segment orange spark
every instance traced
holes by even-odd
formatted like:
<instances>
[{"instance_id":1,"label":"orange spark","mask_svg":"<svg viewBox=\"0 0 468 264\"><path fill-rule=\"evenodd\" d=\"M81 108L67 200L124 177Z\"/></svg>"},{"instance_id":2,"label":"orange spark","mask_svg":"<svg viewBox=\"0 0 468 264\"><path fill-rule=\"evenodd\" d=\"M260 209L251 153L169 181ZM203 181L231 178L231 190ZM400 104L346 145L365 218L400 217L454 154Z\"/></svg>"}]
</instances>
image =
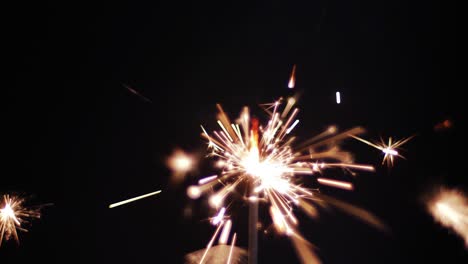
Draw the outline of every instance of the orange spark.
<instances>
[{"instance_id":1,"label":"orange spark","mask_svg":"<svg viewBox=\"0 0 468 264\"><path fill-rule=\"evenodd\" d=\"M447 130L453 127L453 122L451 120L447 119L443 121L438 123L434 126L434 130L438 132L442 131Z\"/></svg>"}]
</instances>

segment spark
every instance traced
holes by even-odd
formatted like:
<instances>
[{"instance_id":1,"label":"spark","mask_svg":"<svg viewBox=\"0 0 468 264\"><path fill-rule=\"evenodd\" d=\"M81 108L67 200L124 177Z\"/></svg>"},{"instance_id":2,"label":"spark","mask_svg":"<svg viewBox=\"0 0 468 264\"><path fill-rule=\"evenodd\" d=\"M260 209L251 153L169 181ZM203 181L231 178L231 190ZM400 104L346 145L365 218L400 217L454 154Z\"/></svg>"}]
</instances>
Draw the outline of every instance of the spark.
<instances>
[{"instance_id":1,"label":"spark","mask_svg":"<svg viewBox=\"0 0 468 264\"><path fill-rule=\"evenodd\" d=\"M450 119L446 119L443 121L438 123L434 126L434 130L438 132L442 131L447 130L453 127L453 123Z\"/></svg>"},{"instance_id":2,"label":"spark","mask_svg":"<svg viewBox=\"0 0 468 264\"><path fill-rule=\"evenodd\" d=\"M338 188L340 188L348 190L353 190L353 186L351 183L334 180L321 178L318 178L317 181L322 184Z\"/></svg>"},{"instance_id":3,"label":"spark","mask_svg":"<svg viewBox=\"0 0 468 264\"><path fill-rule=\"evenodd\" d=\"M394 158L396 157L400 157L405 159L405 157L398 153L398 148L413 138L415 136L410 136L410 137L399 140L395 142L392 142L392 137L389 137L388 142L386 144L382 138L380 143L373 143L364 139L361 138L354 135L350 135L354 138L362 142L379 150L381 150L384 155L382 162L382 164L386 164L388 167L392 167L394 164Z\"/></svg>"},{"instance_id":4,"label":"spark","mask_svg":"<svg viewBox=\"0 0 468 264\"><path fill-rule=\"evenodd\" d=\"M226 210L225 207L222 207L217 215L212 219L212 223L213 225L217 225L222 221Z\"/></svg>"},{"instance_id":5,"label":"spark","mask_svg":"<svg viewBox=\"0 0 468 264\"><path fill-rule=\"evenodd\" d=\"M463 193L456 190L451 190L443 188L432 198L428 200L426 204L429 212L431 213L435 220L444 226L451 229L464 239L466 248L468 249L468 199Z\"/></svg>"},{"instance_id":6,"label":"spark","mask_svg":"<svg viewBox=\"0 0 468 264\"><path fill-rule=\"evenodd\" d=\"M200 264L202 264L209 250L212 246L214 241L215 241L216 237L224 223L223 221L218 227L213 235L211 239L207 245L204 253L199 263Z\"/></svg>"},{"instance_id":7,"label":"spark","mask_svg":"<svg viewBox=\"0 0 468 264\"><path fill-rule=\"evenodd\" d=\"M336 103L339 104L341 103L341 98L340 93L338 90L336 93Z\"/></svg>"},{"instance_id":8,"label":"spark","mask_svg":"<svg viewBox=\"0 0 468 264\"><path fill-rule=\"evenodd\" d=\"M302 208L310 217L316 217L317 213L314 204L321 205L329 201L336 206L365 221L379 227L383 226L377 219L364 210L351 206L344 202L339 202L319 194L317 188L308 188L304 186L299 176L310 177L316 177L325 171L339 168L354 175L354 170L374 171L373 166L353 163L352 154L340 148L339 143L345 139L352 137L364 132L363 128L355 127L339 134L337 128L333 126L317 136L303 142L294 147L294 138L290 134L300 120L296 119L299 109L293 107L296 99L290 98L287 102L285 108L281 109L282 99L272 103L262 105L269 118L265 125L261 125L258 119L250 117L250 109L245 106L234 124L218 103L217 123L221 130L216 130L209 134L202 125L202 135L208 142L209 156L216 158L216 167L221 170L216 179L208 181L200 180L198 186L190 186L187 190L188 196L195 199L208 192L211 193L208 200L210 205L217 209L222 208L215 219L217 223L224 223L219 215L224 215L223 205L234 196L239 198L241 193L250 194L245 200L266 202L269 206L271 219L276 230L280 233L290 237L298 252L303 256L313 256L318 259L312 251L310 243L303 239L297 228L298 220L293 212L294 207ZM354 189L351 183L343 181L318 178L317 183L349 190Z\"/></svg>"},{"instance_id":9,"label":"spark","mask_svg":"<svg viewBox=\"0 0 468 264\"><path fill-rule=\"evenodd\" d=\"M25 199L20 197L7 195L3 195L3 201L0 201L0 247L3 240L7 240L12 239L19 243L18 233L17 230L27 232L27 230L22 227L22 224L29 222L25 219L32 218L40 218L40 208L33 209L31 208L27 208L23 206Z\"/></svg>"},{"instance_id":10,"label":"spark","mask_svg":"<svg viewBox=\"0 0 468 264\"><path fill-rule=\"evenodd\" d=\"M296 101L294 97L290 97L289 99L288 97L287 103L281 115L281 118L285 118L289 113L289 112L294 104L296 103Z\"/></svg>"},{"instance_id":11,"label":"spark","mask_svg":"<svg viewBox=\"0 0 468 264\"><path fill-rule=\"evenodd\" d=\"M131 93L137 96L141 99L147 102L152 103L152 101L146 97L144 96L139 92L129 86L125 84L122 85Z\"/></svg>"},{"instance_id":12,"label":"spark","mask_svg":"<svg viewBox=\"0 0 468 264\"><path fill-rule=\"evenodd\" d=\"M295 127L299 122L298 118L291 126L292 127L290 127L286 130L286 134L289 134Z\"/></svg>"},{"instance_id":13,"label":"spark","mask_svg":"<svg viewBox=\"0 0 468 264\"><path fill-rule=\"evenodd\" d=\"M214 176L209 176L199 180L198 183L200 185L202 185L211 181L217 178L218 176L216 175L212 175Z\"/></svg>"},{"instance_id":14,"label":"spark","mask_svg":"<svg viewBox=\"0 0 468 264\"><path fill-rule=\"evenodd\" d=\"M296 64L294 64L291 72L290 78L288 84L288 88L293 89L295 86L296 77L295 76L296 68Z\"/></svg>"},{"instance_id":15,"label":"spark","mask_svg":"<svg viewBox=\"0 0 468 264\"><path fill-rule=\"evenodd\" d=\"M228 240L229 234L231 230L232 225L232 221L231 220L227 220L221 233L219 240L218 239L218 244L226 244Z\"/></svg>"},{"instance_id":16,"label":"spark","mask_svg":"<svg viewBox=\"0 0 468 264\"><path fill-rule=\"evenodd\" d=\"M109 208L113 208L129 203L145 198L158 194L162 191L160 190L153 192L139 196L122 201L115 203L109 205Z\"/></svg>"},{"instance_id":17,"label":"spark","mask_svg":"<svg viewBox=\"0 0 468 264\"><path fill-rule=\"evenodd\" d=\"M301 262L304 263L321 264L320 260L314 253L311 249L314 246L311 244L305 239L302 236L295 234L291 236L291 239L293 243L295 249L300 258Z\"/></svg>"},{"instance_id":18,"label":"spark","mask_svg":"<svg viewBox=\"0 0 468 264\"><path fill-rule=\"evenodd\" d=\"M231 262L232 254L236 241L236 237L237 237L236 233L234 233L233 238L231 244L229 255L227 264L230 264Z\"/></svg>"}]
</instances>

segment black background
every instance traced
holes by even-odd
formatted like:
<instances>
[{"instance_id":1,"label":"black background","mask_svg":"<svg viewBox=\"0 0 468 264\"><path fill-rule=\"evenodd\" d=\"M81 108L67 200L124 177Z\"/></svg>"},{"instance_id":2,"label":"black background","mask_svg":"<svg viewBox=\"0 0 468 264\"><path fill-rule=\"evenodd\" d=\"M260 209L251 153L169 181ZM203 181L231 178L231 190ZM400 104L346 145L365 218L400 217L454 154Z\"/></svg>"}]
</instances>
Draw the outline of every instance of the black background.
<instances>
[{"instance_id":1,"label":"black background","mask_svg":"<svg viewBox=\"0 0 468 264\"><path fill-rule=\"evenodd\" d=\"M366 138L418 136L405 145L404 156L391 171L380 165L381 155L377 150L355 142L346 143L360 163L376 164L377 173L364 173L355 179L356 191L350 193L324 188L324 192L365 208L382 218L392 230L391 234L383 234L339 211L322 212L319 222L301 217L301 231L318 248L317 252L324 263L418 263L427 262L464 263L467 257L464 241L452 232L438 225L425 211L422 197L440 184L466 190L463 159L464 127L463 83L457 72L457 62L461 60L456 7L442 1L267 1L249 4L213 2L163 2L122 4L46 3L5 7L6 29L3 35L6 75L2 92L1 193L15 192L31 195L31 203L54 203L43 210L43 219L33 222L29 233L20 233L21 245L7 241L0 249L0 262L5 263L178 263L186 253L203 248L214 231L204 219L211 214L202 203L191 203L185 196L185 187L191 180L214 173L209 166L202 166L184 185L169 185L170 172L163 162L176 146L202 155L205 142L200 137L200 124L213 128L215 124L215 103L221 103L234 118L245 104L261 115L257 105L300 92L301 122L295 132L302 140L333 124L343 129L358 125L365 126L368 131ZM281 236L261 236L260 240L259 263L294 263L298 260L290 243ZM111 210L107 208L110 203L163 188L161 195ZM297 64L297 83L294 92L286 88L292 64ZM245 224L241 219L236 227L241 248L247 246ZM455 125L449 130L435 133L433 126L448 117ZM128 84L153 102L148 103L124 88ZM190 205L194 208L193 219L183 218L183 210ZM336 90L342 93L342 104L337 105L334 98Z\"/></svg>"}]
</instances>

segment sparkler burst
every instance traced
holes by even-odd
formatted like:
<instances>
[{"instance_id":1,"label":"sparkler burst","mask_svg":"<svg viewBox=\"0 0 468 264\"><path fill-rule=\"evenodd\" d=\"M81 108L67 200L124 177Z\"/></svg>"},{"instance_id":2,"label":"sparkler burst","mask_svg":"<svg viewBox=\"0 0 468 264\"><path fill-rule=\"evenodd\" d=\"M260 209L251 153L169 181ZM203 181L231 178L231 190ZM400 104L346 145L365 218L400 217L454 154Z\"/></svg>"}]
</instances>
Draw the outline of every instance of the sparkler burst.
<instances>
[{"instance_id":1,"label":"sparkler burst","mask_svg":"<svg viewBox=\"0 0 468 264\"><path fill-rule=\"evenodd\" d=\"M20 197L7 195L3 195L2 199L0 202L0 247L4 239L6 240L13 239L19 243L19 240L17 230L27 232L27 230L21 226L23 225L21 224L28 223L27 218L40 218L40 209L27 208L23 206L25 199Z\"/></svg>"},{"instance_id":2,"label":"sparkler burst","mask_svg":"<svg viewBox=\"0 0 468 264\"><path fill-rule=\"evenodd\" d=\"M451 229L464 239L466 248L468 249L468 198L460 192L456 190L450 190L443 188L432 198L428 200L426 204L429 211L436 220L444 226Z\"/></svg>"},{"instance_id":3,"label":"sparkler burst","mask_svg":"<svg viewBox=\"0 0 468 264\"><path fill-rule=\"evenodd\" d=\"M385 143L385 141L381 138L381 142L379 143L373 143L364 139L361 138L354 135L350 135L354 138L358 140L379 150L381 150L384 155L382 162L382 164L386 164L388 167L392 167L394 163L394 159L395 157L399 157L405 159L405 157L398 153L398 148L413 138L415 136L411 136L394 142L392 141L392 137L389 137L388 142L389 143Z\"/></svg>"},{"instance_id":4,"label":"sparkler burst","mask_svg":"<svg viewBox=\"0 0 468 264\"><path fill-rule=\"evenodd\" d=\"M317 188L306 188L301 180L308 177L316 183L349 190L353 189L352 183L338 179L331 179L324 176L323 172L328 169L340 169L354 176L354 170L375 171L372 166L353 163L353 158L350 152L342 150L339 145L342 140L363 133L365 129L358 127L339 133L335 127L331 127L322 133L301 143L295 144L291 132L299 122L297 116L299 109L293 107L296 101L293 97L286 100L280 99L274 103L262 105L269 117L266 125L262 126L257 118L251 118L249 108L245 107L234 124L218 103L218 124L220 129L209 134L202 125L202 137L208 140L209 155L217 160L216 165L222 171L217 175L207 177L187 189L187 194L194 199L210 191L209 204L219 210L212 223L218 227L209 244L210 247L224 222L225 205L232 193L242 194L243 200L252 203L263 203L268 206L273 226L279 233L290 237L297 252L303 262L320 263L319 259L312 250L311 244L298 231L298 220L294 213L294 207L299 208L312 218L317 216L317 207L329 203L383 230L385 226L374 216L362 209L320 194Z\"/></svg>"}]
</instances>

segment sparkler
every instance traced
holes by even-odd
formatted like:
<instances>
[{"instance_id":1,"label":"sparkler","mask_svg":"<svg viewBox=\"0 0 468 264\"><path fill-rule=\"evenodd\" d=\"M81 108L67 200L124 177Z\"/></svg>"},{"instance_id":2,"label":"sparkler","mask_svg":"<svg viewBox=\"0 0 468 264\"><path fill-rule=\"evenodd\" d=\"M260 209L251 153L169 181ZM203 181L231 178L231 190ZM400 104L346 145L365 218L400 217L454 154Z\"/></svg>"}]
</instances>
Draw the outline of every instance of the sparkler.
<instances>
[{"instance_id":1,"label":"sparkler","mask_svg":"<svg viewBox=\"0 0 468 264\"><path fill-rule=\"evenodd\" d=\"M18 244L19 242L18 234L17 230L27 232L27 230L21 226L24 223L29 223L26 219L31 218L40 218L40 209L27 208L23 206L25 199L20 197L7 195L3 195L2 199L0 202L0 247L4 238L5 240L14 239Z\"/></svg>"},{"instance_id":2,"label":"sparkler","mask_svg":"<svg viewBox=\"0 0 468 264\"><path fill-rule=\"evenodd\" d=\"M265 126L261 126L258 119L250 117L250 110L245 106L236 122L232 123L222 108L218 103L218 124L221 129L209 134L202 125L202 135L208 142L209 155L217 159L217 165L222 171L217 175L208 177L199 181L199 185L190 186L187 190L188 196L195 199L209 191L214 191L209 197L209 204L214 208L222 208L216 217L218 227L207 248L211 247L214 238L224 223L218 216L225 211L223 205L233 193L244 193L244 200L251 204L250 209L254 208L259 203L264 203L268 205L273 225L277 231L290 237L302 261L307 259L316 263L320 262L311 248L311 244L304 239L297 228L298 221L293 212L294 207L298 207L311 216L315 217L317 213L316 205L321 206L328 202L379 228L384 229L384 225L375 217L364 210L320 194L317 188L313 189L304 187L301 182L301 175L315 179L317 183L349 190L353 189L352 183L323 177L315 178L325 170L339 168L354 175L354 170L374 171L373 166L354 164L351 153L340 149L338 143L346 138L353 137L365 131L362 127L355 127L339 134L336 128L332 127L315 137L294 146L294 138L290 134L299 122L296 118L299 108L292 108L296 102L294 98L289 98L285 107L281 109L282 99L270 104L264 104L263 108L270 117ZM249 251L256 250L255 242L253 247L249 245ZM256 237L256 228L255 233L248 235ZM257 213L250 212L251 217ZM256 220L252 223L256 226Z\"/></svg>"},{"instance_id":3,"label":"sparkler","mask_svg":"<svg viewBox=\"0 0 468 264\"><path fill-rule=\"evenodd\" d=\"M394 158L396 157L400 157L405 159L405 157L398 153L398 148L413 138L415 136L411 136L407 138L399 140L400 141L392 142L392 137L389 137L388 142L386 144L382 138L380 143L373 143L364 139L361 138L354 135L350 135L354 138L364 143L382 151L384 154L383 161L382 159L382 164L386 164L388 167L392 167L394 163Z\"/></svg>"},{"instance_id":4,"label":"sparkler","mask_svg":"<svg viewBox=\"0 0 468 264\"><path fill-rule=\"evenodd\" d=\"M435 220L442 224L444 226L451 229L464 239L466 248L468 249L468 198L460 192L456 190L449 190L443 188L431 199L428 200L426 204L429 212L431 213Z\"/></svg>"}]
</instances>

